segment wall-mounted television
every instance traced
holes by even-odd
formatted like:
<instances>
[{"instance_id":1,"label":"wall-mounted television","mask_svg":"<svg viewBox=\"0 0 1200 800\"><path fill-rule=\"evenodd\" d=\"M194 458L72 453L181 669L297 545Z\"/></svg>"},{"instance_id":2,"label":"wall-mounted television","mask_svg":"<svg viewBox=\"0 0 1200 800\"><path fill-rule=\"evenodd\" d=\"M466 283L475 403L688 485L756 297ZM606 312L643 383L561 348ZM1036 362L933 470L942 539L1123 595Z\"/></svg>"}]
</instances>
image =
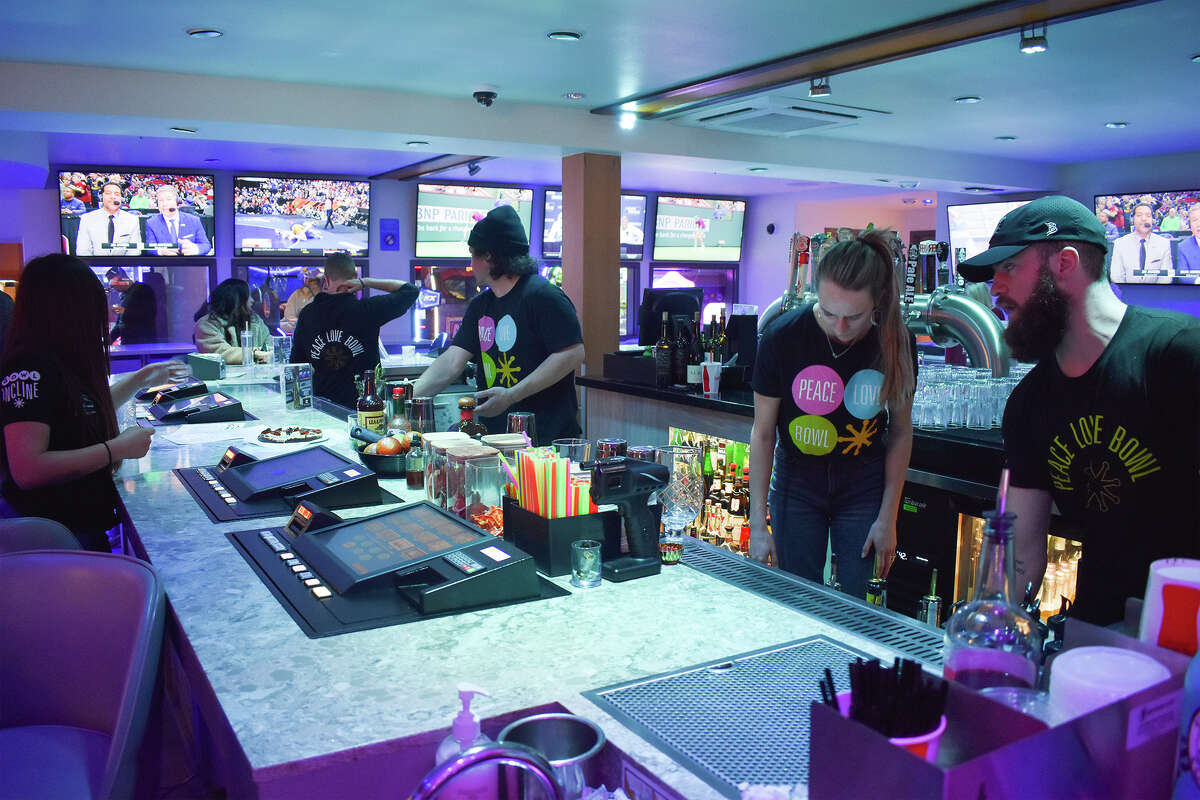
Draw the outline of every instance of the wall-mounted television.
<instances>
[{"instance_id":1,"label":"wall-mounted television","mask_svg":"<svg viewBox=\"0 0 1200 800\"><path fill-rule=\"evenodd\" d=\"M213 256L213 175L166 172L139 172L91 168L58 171L62 252L86 258L168 256Z\"/></svg>"},{"instance_id":2,"label":"wall-mounted television","mask_svg":"<svg viewBox=\"0 0 1200 800\"><path fill-rule=\"evenodd\" d=\"M735 262L740 260L746 201L742 200L685 196L673 196L659 195L657 202L653 260L676 261Z\"/></svg>"},{"instance_id":3,"label":"wall-mounted television","mask_svg":"<svg viewBox=\"0 0 1200 800\"><path fill-rule=\"evenodd\" d=\"M370 185L368 181L286 176L239 176L234 179L235 254L245 256L319 256L343 251L353 256L367 256L369 246L370 206Z\"/></svg>"},{"instance_id":4,"label":"wall-mounted television","mask_svg":"<svg viewBox=\"0 0 1200 800\"><path fill-rule=\"evenodd\" d=\"M416 258L470 258L467 240L473 226L495 207L508 204L517 211L528 237L531 225L533 190L528 188L504 186L420 183L418 187L415 250Z\"/></svg>"},{"instance_id":5,"label":"wall-mounted television","mask_svg":"<svg viewBox=\"0 0 1200 800\"><path fill-rule=\"evenodd\" d=\"M1200 189L1191 190L1097 195L1094 206L1097 216L1106 229L1106 236L1111 242L1109 275L1112 282L1122 284L1146 283L1175 284L1200 284ZM1145 241L1145 257L1141 256Z\"/></svg>"},{"instance_id":6,"label":"wall-mounted television","mask_svg":"<svg viewBox=\"0 0 1200 800\"><path fill-rule=\"evenodd\" d=\"M620 260L640 260L643 256L646 202L646 196L621 194L620 199ZM545 194L543 225L543 236L542 255L547 258L559 258L562 254L562 192L558 190L547 190Z\"/></svg>"},{"instance_id":7,"label":"wall-mounted television","mask_svg":"<svg viewBox=\"0 0 1200 800\"><path fill-rule=\"evenodd\" d=\"M975 256L988 249L990 239L1000 219L1009 212L1026 204L1029 200L1003 201L947 206L948 230L953 263L956 269L959 262Z\"/></svg>"}]
</instances>

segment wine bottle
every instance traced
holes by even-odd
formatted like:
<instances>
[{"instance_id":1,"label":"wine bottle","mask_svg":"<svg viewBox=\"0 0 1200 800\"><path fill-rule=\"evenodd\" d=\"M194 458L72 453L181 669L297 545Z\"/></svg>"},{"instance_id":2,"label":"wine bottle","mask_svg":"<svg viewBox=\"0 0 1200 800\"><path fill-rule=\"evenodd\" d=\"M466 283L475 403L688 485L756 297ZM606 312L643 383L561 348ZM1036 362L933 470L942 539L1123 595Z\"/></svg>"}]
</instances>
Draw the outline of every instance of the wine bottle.
<instances>
[{"instance_id":1,"label":"wine bottle","mask_svg":"<svg viewBox=\"0 0 1200 800\"><path fill-rule=\"evenodd\" d=\"M686 365L686 381L689 391L698 392L702 391L702 366L700 320L700 312L695 312L691 323Z\"/></svg>"},{"instance_id":2,"label":"wine bottle","mask_svg":"<svg viewBox=\"0 0 1200 800\"><path fill-rule=\"evenodd\" d=\"M720 314L720 320L717 332L717 341L714 349L716 352L716 360L723 363L727 357L726 351L728 346L726 327L726 317L724 307L722 307Z\"/></svg>"},{"instance_id":3,"label":"wine bottle","mask_svg":"<svg viewBox=\"0 0 1200 800\"><path fill-rule=\"evenodd\" d=\"M671 382L673 386L684 386L687 382L687 370L689 346L686 327L672 324L673 334L674 332L672 358L672 377Z\"/></svg>"},{"instance_id":4,"label":"wine bottle","mask_svg":"<svg viewBox=\"0 0 1200 800\"><path fill-rule=\"evenodd\" d=\"M654 350L656 387L661 388L668 388L671 383L673 349L673 343L669 330L669 313L664 311L662 317L662 324L660 336L655 345Z\"/></svg>"}]
</instances>

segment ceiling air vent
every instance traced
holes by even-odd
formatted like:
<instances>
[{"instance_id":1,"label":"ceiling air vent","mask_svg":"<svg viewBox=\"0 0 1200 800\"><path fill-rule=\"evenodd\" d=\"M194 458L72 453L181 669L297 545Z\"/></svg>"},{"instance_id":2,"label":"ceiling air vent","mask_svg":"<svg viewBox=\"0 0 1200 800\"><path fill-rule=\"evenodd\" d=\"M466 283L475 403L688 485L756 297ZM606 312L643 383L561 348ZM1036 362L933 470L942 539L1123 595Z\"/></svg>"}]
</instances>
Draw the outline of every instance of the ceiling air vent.
<instances>
[{"instance_id":1,"label":"ceiling air vent","mask_svg":"<svg viewBox=\"0 0 1200 800\"><path fill-rule=\"evenodd\" d=\"M676 121L682 124L730 132L783 137L788 137L856 124L861 115L844 111L833 111L796 104L796 100L763 96L716 108L708 107L681 117Z\"/></svg>"}]
</instances>

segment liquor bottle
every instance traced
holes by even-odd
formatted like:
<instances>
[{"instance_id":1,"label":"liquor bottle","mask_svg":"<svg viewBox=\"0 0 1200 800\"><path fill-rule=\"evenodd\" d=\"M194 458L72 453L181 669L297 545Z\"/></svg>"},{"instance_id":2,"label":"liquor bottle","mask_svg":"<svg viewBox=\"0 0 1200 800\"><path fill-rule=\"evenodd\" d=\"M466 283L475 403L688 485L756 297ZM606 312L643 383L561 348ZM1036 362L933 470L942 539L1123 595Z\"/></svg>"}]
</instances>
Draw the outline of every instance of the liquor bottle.
<instances>
[{"instance_id":1,"label":"liquor bottle","mask_svg":"<svg viewBox=\"0 0 1200 800\"><path fill-rule=\"evenodd\" d=\"M422 435L418 432L414 432L412 444L406 458L406 481L408 489L424 489L424 445Z\"/></svg>"},{"instance_id":2,"label":"liquor bottle","mask_svg":"<svg viewBox=\"0 0 1200 800\"><path fill-rule=\"evenodd\" d=\"M1019 599L1014 577L1012 526L1015 515L1010 512L989 511L984 514L986 521L974 591L970 601L961 605L946 623L944 638L944 676L974 689L997 686L1036 687L1041 644L1040 636L1032 618L1016 604Z\"/></svg>"},{"instance_id":3,"label":"liquor bottle","mask_svg":"<svg viewBox=\"0 0 1200 800\"><path fill-rule=\"evenodd\" d=\"M726 327L726 316L724 307L722 307L720 314L720 320L717 332L717 342L714 348L716 352L716 360L723 363L727 357L727 352L728 345Z\"/></svg>"},{"instance_id":4,"label":"liquor bottle","mask_svg":"<svg viewBox=\"0 0 1200 800\"><path fill-rule=\"evenodd\" d=\"M381 435L385 433L385 405L383 399L375 392L375 377L373 371L363 372L363 393L357 403L357 410L358 426Z\"/></svg>"},{"instance_id":5,"label":"liquor bottle","mask_svg":"<svg viewBox=\"0 0 1200 800\"><path fill-rule=\"evenodd\" d=\"M671 328L674 334L672 356L672 386L683 386L687 384L687 370L689 346L688 337L688 332L685 326L672 324Z\"/></svg>"},{"instance_id":6,"label":"liquor bottle","mask_svg":"<svg viewBox=\"0 0 1200 800\"><path fill-rule=\"evenodd\" d=\"M663 312L660 336L655 345L654 349L656 386L661 389L669 387L671 382L673 351L673 344L669 330L669 317L668 312Z\"/></svg>"},{"instance_id":7,"label":"liquor bottle","mask_svg":"<svg viewBox=\"0 0 1200 800\"><path fill-rule=\"evenodd\" d=\"M731 514L743 520L748 520L749 510L749 500L748 481L744 482L739 475L735 482L730 504ZM734 469L736 475L736 465ZM744 471L748 473L748 469Z\"/></svg>"},{"instance_id":8,"label":"liquor bottle","mask_svg":"<svg viewBox=\"0 0 1200 800\"><path fill-rule=\"evenodd\" d=\"M475 398L470 396L459 397L458 404L460 412L460 421L450 428L454 431L464 433L474 439L479 439L483 436L488 434L488 428L474 419L474 415L476 404Z\"/></svg>"},{"instance_id":9,"label":"liquor bottle","mask_svg":"<svg viewBox=\"0 0 1200 800\"><path fill-rule=\"evenodd\" d=\"M705 350L705 358L715 358L715 353L718 342L718 332L717 317L715 313L711 317L708 333L708 337L705 343L704 352Z\"/></svg>"},{"instance_id":10,"label":"liquor bottle","mask_svg":"<svg viewBox=\"0 0 1200 800\"><path fill-rule=\"evenodd\" d=\"M407 415L405 389L401 386L393 386L390 404L387 414L387 421L386 425L389 435L403 435L411 430L412 426Z\"/></svg>"},{"instance_id":11,"label":"liquor bottle","mask_svg":"<svg viewBox=\"0 0 1200 800\"><path fill-rule=\"evenodd\" d=\"M703 360L701 352L700 312L695 312L691 324L686 363L686 381L689 391L698 392L702 391L702 369L701 364Z\"/></svg>"},{"instance_id":12,"label":"liquor bottle","mask_svg":"<svg viewBox=\"0 0 1200 800\"><path fill-rule=\"evenodd\" d=\"M727 460L726 440L720 439L718 443L717 457L714 466L714 476L719 485L724 478Z\"/></svg>"}]
</instances>

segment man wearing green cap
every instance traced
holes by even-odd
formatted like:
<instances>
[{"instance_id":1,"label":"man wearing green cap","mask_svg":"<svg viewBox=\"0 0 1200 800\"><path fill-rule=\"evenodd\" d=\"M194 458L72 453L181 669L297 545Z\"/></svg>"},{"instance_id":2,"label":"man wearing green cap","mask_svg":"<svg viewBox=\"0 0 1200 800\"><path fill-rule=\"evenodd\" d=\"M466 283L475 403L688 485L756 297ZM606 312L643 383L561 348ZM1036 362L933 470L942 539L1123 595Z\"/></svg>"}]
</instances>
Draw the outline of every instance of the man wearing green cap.
<instances>
[{"instance_id":1,"label":"man wearing green cap","mask_svg":"<svg viewBox=\"0 0 1200 800\"><path fill-rule=\"evenodd\" d=\"M581 434L573 374L585 357L582 332L573 304L560 289L536 274L538 265L528 256L529 242L521 220L512 206L501 204L475 224L468 239L473 274L482 291L469 304L460 327L450 346L413 385L413 396L433 396L457 377L469 361L476 362L477 415L492 434L505 431L506 411L530 411L536 414L536 445Z\"/></svg>"},{"instance_id":2,"label":"man wearing green cap","mask_svg":"<svg viewBox=\"0 0 1200 800\"><path fill-rule=\"evenodd\" d=\"M1200 320L1181 313L1125 305L1112 291L1105 268L1108 245L1102 224L1086 207L1067 197L1053 196L1036 200L1003 216L985 252L960 264L959 272L969 281L993 280L991 292L1010 317L1005 337L1017 359L1039 362L1014 390L1005 410L1003 428L1006 457L1011 474L1007 508L1018 515L1014 526L1017 585L1040 584L1046 565L1046 534L1053 502L1083 544L1073 616L1105 625L1123 619L1125 598L1144 594L1150 561L1171 557L1200 557L1200 331Z\"/></svg>"}]
</instances>

